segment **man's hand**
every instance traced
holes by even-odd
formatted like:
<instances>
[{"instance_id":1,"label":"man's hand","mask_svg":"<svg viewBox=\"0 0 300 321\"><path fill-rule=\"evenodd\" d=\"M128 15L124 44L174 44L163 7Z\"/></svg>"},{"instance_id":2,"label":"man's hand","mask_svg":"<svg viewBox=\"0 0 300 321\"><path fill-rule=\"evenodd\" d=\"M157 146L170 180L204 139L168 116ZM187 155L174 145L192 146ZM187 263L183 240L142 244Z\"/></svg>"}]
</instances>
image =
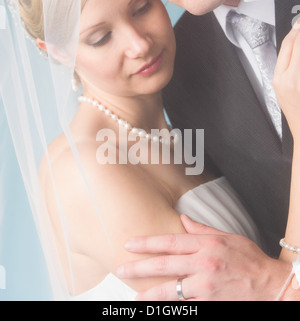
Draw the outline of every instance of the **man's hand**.
<instances>
[{"instance_id":1,"label":"man's hand","mask_svg":"<svg viewBox=\"0 0 300 321\"><path fill-rule=\"evenodd\" d=\"M169 2L171 2L185 9L191 13L195 15L202 15L207 13L215 9L219 6L223 4L229 5L232 6L238 6L241 0L169 0Z\"/></svg>"},{"instance_id":2,"label":"man's hand","mask_svg":"<svg viewBox=\"0 0 300 321\"><path fill-rule=\"evenodd\" d=\"M177 278L183 277L182 287L184 299L190 300L275 300L293 267L288 263L273 259L264 254L256 244L243 236L228 234L192 221L186 216L182 214L181 219L188 234L147 237L140 237L129 241L126 247L131 252L140 253L159 254L159 256L145 260L129 263L119 269L118 276L122 278L138 278L163 276L174 277L174 281L169 281L138 295L137 300L178 300L176 290Z\"/></svg>"}]
</instances>

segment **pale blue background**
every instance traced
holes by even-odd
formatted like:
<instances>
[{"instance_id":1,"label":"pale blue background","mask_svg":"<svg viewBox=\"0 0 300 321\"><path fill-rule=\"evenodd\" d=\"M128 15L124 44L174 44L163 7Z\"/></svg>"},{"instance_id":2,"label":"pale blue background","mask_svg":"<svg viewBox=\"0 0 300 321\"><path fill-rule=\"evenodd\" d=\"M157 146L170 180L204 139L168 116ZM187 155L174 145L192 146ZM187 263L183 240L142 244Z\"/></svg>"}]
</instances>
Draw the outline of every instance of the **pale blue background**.
<instances>
[{"instance_id":1,"label":"pale blue background","mask_svg":"<svg viewBox=\"0 0 300 321\"><path fill-rule=\"evenodd\" d=\"M6 290L0 290L0 301L5 300L47 300L51 299L45 264L27 199L19 168L17 162L5 115L0 96L0 265L4 266L6 270ZM167 8L174 25L183 12L182 9L168 3Z\"/></svg>"}]
</instances>

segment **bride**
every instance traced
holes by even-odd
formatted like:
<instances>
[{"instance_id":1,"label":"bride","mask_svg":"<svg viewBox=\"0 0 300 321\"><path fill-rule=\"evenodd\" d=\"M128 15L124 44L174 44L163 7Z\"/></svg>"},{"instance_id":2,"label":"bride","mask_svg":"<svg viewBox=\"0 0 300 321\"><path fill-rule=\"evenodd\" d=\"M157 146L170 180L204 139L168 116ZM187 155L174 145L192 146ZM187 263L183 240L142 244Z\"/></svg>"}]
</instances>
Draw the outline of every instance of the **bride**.
<instances>
[{"instance_id":1,"label":"bride","mask_svg":"<svg viewBox=\"0 0 300 321\"><path fill-rule=\"evenodd\" d=\"M185 214L195 220L228 232L242 234L259 244L259 236L251 219L246 212L237 194L224 178L207 169L200 175L186 175L187 162L176 163L172 154L170 164L145 162L131 163L109 162L107 156L114 146L117 159L141 141L140 158L148 161L150 155L159 153L152 143L169 146L172 153L176 148L176 140L169 137L169 126L165 116L161 92L172 77L176 43L171 23L163 3L159 0L81 0L79 28L73 26L71 1L33 1L19 0L20 15L25 27L40 49L53 61L54 71L64 67L72 70L74 91L81 85L80 105L68 126L63 127L63 132L53 140L46 150L40 166L39 178L47 213L46 223L52 228L54 244L59 256L59 266L62 270L67 292L73 300L133 300L137 292L143 291L166 280L162 278L137 279L122 281L115 276L118 266L127 262L151 256L127 252L123 245L132 236L155 235L185 232L180 219L180 214ZM58 27L62 20L66 28L71 28L72 34L68 38L62 37L63 31ZM98 136L102 129L108 134L115 133L113 141ZM160 140L151 134L153 129L166 130ZM55 85L59 87L64 74L57 72L61 77ZM52 12L51 19L42 18ZM124 151L123 138L126 142ZM69 45L70 38L74 44Z\"/></svg>"}]
</instances>

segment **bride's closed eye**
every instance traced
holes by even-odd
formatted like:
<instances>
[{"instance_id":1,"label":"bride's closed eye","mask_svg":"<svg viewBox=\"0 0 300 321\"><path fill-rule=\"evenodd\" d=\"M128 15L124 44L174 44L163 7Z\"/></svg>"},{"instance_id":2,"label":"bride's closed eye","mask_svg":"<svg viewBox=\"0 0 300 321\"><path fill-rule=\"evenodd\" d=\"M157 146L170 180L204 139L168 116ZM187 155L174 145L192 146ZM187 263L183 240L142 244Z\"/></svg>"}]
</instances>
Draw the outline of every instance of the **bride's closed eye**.
<instances>
[{"instance_id":1,"label":"bride's closed eye","mask_svg":"<svg viewBox=\"0 0 300 321\"><path fill-rule=\"evenodd\" d=\"M134 9L133 13L132 14L133 17L137 17L144 14L148 12L148 11L151 7L151 1L149 0L145 0L147 1L143 1L143 3L136 8L138 9ZM99 47L104 45L111 39L112 31L109 31L97 42L91 45L94 47Z\"/></svg>"},{"instance_id":2,"label":"bride's closed eye","mask_svg":"<svg viewBox=\"0 0 300 321\"><path fill-rule=\"evenodd\" d=\"M109 40L111 37L111 33L113 32L109 31L109 32L97 42L94 44L92 44L93 47L97 47L105 45Z\"/></svg>"},{"instance_id":3,"label":"bride's closed eye","mask_svg":"<svg viewBox=\"0 0 300 321\"><path fill-rule=\"evenodd\" d=\"M150 0L146 0L148 1L144 1L146 2L136 10L134 11L133 16L137 16L144 13L148 11L149 8L150 10L151 4Z\"/></svg>"}]
</instances>

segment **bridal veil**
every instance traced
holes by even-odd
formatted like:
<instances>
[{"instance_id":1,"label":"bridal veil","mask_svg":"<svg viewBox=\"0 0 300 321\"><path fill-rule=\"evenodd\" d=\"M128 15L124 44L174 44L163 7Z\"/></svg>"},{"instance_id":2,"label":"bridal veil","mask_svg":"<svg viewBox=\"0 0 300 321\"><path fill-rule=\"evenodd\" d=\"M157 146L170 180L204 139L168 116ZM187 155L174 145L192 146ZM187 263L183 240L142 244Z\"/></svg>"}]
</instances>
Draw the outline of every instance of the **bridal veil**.
<instances>
[{"instance_id":1,"label":"bridal veil","mask_svg":"<svg viewBox=\"0 0 300 321\"><path fill-rule=\"evenodd\" d=\"M12 0L0 0L1 18L0 43L0 93L17 157L32 213L44 254L54 300L67 300L70 293L67 289L65 278L62 269L47 208L42 194L39 178L39 172L41 161L44 156L51 176L52 168L47 148L51 141L61 133L65 133L83 176L84 174L69 127L70 122L79 104L77 100L78 93L72 91L72 83L79 33L81 6L82 0L43 0L24 0L20 1ZM31 14L31 2L41 3L43 14L43 20L37 21L35 28L44 28L44 38L47 48L47 54L38 48L34 38L30 35L37 30L26 30L23 19L20 18L20 8L24 13L22 17ZM65 247L69 248L67 229L64 210L60 205L60 200L57 194L56 202L60 213L60 222L63 227ZM70 258L68 267L72 276L72 264ZM55 181L52 175L53 190L56 190ZM72 284L71 292L75 290L76 285ZM91 203L94 197L91 193Z\"/></svg>"}]
</instances>

